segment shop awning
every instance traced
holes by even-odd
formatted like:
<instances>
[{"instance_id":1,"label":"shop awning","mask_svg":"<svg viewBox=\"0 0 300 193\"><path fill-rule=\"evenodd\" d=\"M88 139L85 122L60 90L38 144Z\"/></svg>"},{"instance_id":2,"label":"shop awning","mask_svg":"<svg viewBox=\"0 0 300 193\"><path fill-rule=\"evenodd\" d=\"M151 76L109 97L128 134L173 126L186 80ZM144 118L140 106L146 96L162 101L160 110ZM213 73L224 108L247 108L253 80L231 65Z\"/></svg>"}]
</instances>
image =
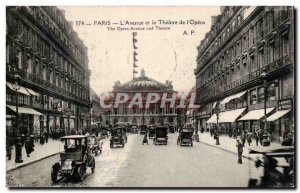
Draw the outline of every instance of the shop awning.
<instances>
[{"instance_id":1,"label":"shop awning","mask_svg":"<svg viewBox=\"0 0 300 193\"><path fill-rule=\"evenodd\" d=\"M217 118L216 114L213 114L212 117L209 118L206 123L217 123ZM225 112L221 112L219 115L219 119L220 121L220 117L224 115L222 114Z\"/></svg>"},{"instance_id":2,"label":"shop awning","mask_svg":"<svg viewBox=\"0 0 300 193\"><path fill-rule=\"evenodd\" d=\"M247 91L243 91L243 92L236 94L225 98L225 100L224 98L220 104L225 104L229 102L234 99L242 97Z\"/></svg>"},{"instance_id":3,"label":"shop awning","mask_svg":"<svg viewBox=\"0 0 300 193\"><path fill-rule=\"evenodd\" d=\"M241 118L240 117L239 121L248 120L257 120L261 119L264 115L264 109L257 109L259 110L254 110L250 111L245 115ZM274 108L267 108L266 111L267 114L271 112Z\"/></svg>"},{"instance_id":4,"label":"shop awning","mask_svg":"<svg viewBox=\"0 0 300 193\"><path fill-rule=\"evenodd\" d=\"M219 119L219 123L230 123L235 122L238 117L244 112L246 108L240 108L242 109L237 109L229 111L223 112Z\"/></svg>"},{"instance_id":5,"label":"shop awning","mask_svg":"<svg viewBox=\"0 0 300 193\"><path fill-rule=\"evenodd\" d=\"M207 121L206 123L216 123L217 119L217 118L216 114L213 114Z\"/></svg>"},{"instance_id":6,"label":"shop awning","mask_svg":"<svg viewBox=\"0 0 300 193\"><path fill-rule=\"evenodd\" d=\"M27 88L25 89L33 96L38 96L36 92L31 89Z\"/></svg>"},{"instance_id":7,"label":"shop awning","mask_svg":"<svg viewBox=\"0 0 300 193\"><path fill-rule=\"evenodd\" d=\"M39 112L31 108L19 107L18 108L18 113L25 114L41 115L44 115ZM16 112L16 106L8 105L7 106L8 108L15 112Z\"/></svg>"},{"instance_id":8,"label":"shop awning","mask_svg":"<svg viewBox=\"0 0 300 193\"><path fill-rule=\"evenodd\" d=\"M274 114L267 118L267 121L274 121L278 119L283 116L289 112L290 112L290 108L289 110L280 110L274 113Z\"/></svg>"},{"instance_id":9,"label":"shop awning","mask_svg":"<svg viewBox=\"0 0 300 193\"><path fill-rule=\"evenodd\" d=\"M31 96L30 94L24 87L20 86L19 85L19 89L17 91L22 94L26 95ZM14 89L12 84L8 82L6 84L11 90L15 91L15 89Z\"/></svg>"}]
</instances>

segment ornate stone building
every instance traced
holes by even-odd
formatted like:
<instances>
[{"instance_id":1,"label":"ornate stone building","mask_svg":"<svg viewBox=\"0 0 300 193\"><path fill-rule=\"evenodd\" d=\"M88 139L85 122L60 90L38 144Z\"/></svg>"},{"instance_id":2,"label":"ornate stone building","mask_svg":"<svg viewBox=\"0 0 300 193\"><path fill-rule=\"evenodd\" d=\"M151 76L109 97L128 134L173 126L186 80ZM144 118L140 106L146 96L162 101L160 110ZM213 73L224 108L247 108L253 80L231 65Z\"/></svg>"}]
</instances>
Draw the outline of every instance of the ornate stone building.
<instances>
[{"instance_id":1,"label":"ornate stone building","mask_svg":"<svg viewBox=\"0 0 300 193\"><path fill-rule=\"evenodd\" d=\"M171 81L166 81L166 84L157 81L145 75L145 72L142 68L141 76L122 84L118 81L116 82L112 92L114 96L106 100L106 104L111 104L111 108L106 110L109 114L109 122L112 124L119 122L128 122L133 125L152 124L177 124L177 117L176 106L180 100L176 97L174 108L170 108L170 102L166 102L165 108L160 108L163 93L167 93L168 98L172 98L174 92L177 96L177 91L174 91ZM115 100L117 93L127 93L129 96L129 102L136 93L141 93L142 98L143 102L143 108L139 108L136 104L132 108L128 108L129 103L120 104L118 108L114 108ZM156 103L150 104L149 109L145 106L148 93L155 93L159 94L160 98Z\"/></svg>"},{"instance_id":2,"label":"ornate stone building","mask_svg":"<svg viewBox=\"0 0 300 193\"><path fill-rule=\"evenodd\" d=\"M201 124L205 127L209 127L217 122L216 110L220 109L218 122L221 128L229 128L236 127L253 131L254 128L264 128L266 123L268 129L272 135L272 140L278 141L282 135L284 131L294 131L294 112L293 103L295 99L294 74L294 21L294 8L278 6L276 7L245 7L237 6L235 7L221 7L221 14L212 18L212 24L211 29L205 36L198 47L197 66L195 70L197 95L201 106L200 112L197 116ZM265 121L264 114L266 108L267 119Z\"/></svg>"},{"instance_id":3,"label":"ornate stone building","mask_svg":"<svg viewBox=\"0 0 300 193\"><path fill-rule=\"evenodd\" d=\"M35 132L42 132L45 130L59 129L66 130L84 128L89 122L89 105L90 101L89 90L90 72L88 65L87 48L72 27L71 23L65 19L64 12L56 7L48 7L26 6L14 7L7 7L6 56L6 79L7 83L6 92L7 113L6 117L8 134L14 133L16 122L16 103L18 103L19 109L19 120L18 133L29 134ZM21 76L17 79L18 85L16 88L16 77ZM18 99L16 102L16 94L18 94Z\"/></svg>"}]
</instances>

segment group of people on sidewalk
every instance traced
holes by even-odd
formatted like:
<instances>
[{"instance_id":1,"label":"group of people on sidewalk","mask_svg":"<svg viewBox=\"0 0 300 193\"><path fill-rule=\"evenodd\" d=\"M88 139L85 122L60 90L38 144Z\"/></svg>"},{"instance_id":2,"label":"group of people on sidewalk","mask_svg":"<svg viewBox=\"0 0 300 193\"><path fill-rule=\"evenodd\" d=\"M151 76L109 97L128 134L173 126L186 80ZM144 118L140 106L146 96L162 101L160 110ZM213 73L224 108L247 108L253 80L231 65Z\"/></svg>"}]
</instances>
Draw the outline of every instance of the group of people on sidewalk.
<instances>
[{"instance_id":1,"label":"group of people on sidewalk","mask_svg":"<svg viewBox=\"0 0 300 193\"><path fill-rule=\"evenodd\" d=\"M253 132L253 133L249 130L245 130L237 132L235 128L229 131L233 131L227 133L230 138L233 136L233 139L238 139L236 140L236 144L238 155L238 163L242 165L242 159L243 149L245 146L246 141L249 147L250 146L251 146L253 137L255 139L256 145L257 146L261 145L262 146L265 144L263 143L265 132L261 129L255 128ZM281 145L286 146L292 146L293 144L293 137L291 133L287 132L283 134L283 141ZM214 127L210 129L210 133L212 137L216 140L216 145L220 145L220 134L221 134L216 127ZM239 140L238 138L238 134L240 134Z\"/></svg>"}]
</instances>

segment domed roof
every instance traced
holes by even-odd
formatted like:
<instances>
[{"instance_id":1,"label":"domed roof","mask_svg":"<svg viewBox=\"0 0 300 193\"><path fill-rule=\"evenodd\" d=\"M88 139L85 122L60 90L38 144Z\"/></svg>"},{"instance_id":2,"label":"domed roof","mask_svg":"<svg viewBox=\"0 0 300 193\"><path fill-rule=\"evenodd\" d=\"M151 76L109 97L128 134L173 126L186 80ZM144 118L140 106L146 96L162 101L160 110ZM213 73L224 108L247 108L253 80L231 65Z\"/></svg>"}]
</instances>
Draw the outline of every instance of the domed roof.
<instances>
[{"instance_id":1,"label":"domed roof","mask_svg":"<svg viewBox=\"0 0 300 193\"><path fill-rule=\"evenodd\" d=\"M142 68L141 75L141 76L127 82L123 84L115 85L114 89L117 90L129 90L127 91L134 90L161 90L172 89L172 88L171 84L164 84L157 81L153 79L148 77L145 74L145 72Z\"/></svg>"}]
</instances>

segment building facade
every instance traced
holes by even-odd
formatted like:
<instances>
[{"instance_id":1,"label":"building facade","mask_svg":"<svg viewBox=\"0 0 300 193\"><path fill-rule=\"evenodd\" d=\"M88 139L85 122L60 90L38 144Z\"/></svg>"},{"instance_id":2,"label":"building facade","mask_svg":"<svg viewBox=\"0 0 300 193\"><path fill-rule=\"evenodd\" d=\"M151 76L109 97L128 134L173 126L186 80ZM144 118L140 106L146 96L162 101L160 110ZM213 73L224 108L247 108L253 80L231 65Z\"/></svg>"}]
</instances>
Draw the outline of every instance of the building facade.
<instances>
[{"instance_id":1,"label":"building facade","mask_svg":"<svg viewBox=\"0 0 300 193\"><path fill-rule=\"evenodd\" d=\"M92 102L91 115L92 126L93 125L105 124L103 122L104 111L102 107L100 105L100 99L96 92L91 88L90 89L90 94Z\"/></svg>"},{"instance_id":2,"label":"building facade","mask_svg":"<svg viewBox=\"0 0 300 193\"><path fill-rule=\"evenodd\" d=\"M210 127L218 122L219 128L230 128L234 127L247 130L262 129L266 126L270 133L273 141L279 141L284 132L289 131L293 131L295 122L293 104L295 99L294 72L294 7L238 7L221 7L221 14L212 18L212 24L211 29L205 36L198 47L197 66L195 70L197 97L201 106L197 117L203 127ZM265 111L266 110L267 118L265 122Z\"/></svg>"},{"instance_id":3,"label":"building facade","mask_svg":"<svg viewBox=\"0 0 300 193\"><path fill-rule=\"evenodd\" d=\"M164 84L146 76L144 71L142 68L141 76L122 84L118 80L115 84L112 93L114 97L110 97L104 102L111 105L111 108L106 110L108 117L108 123L113 124L120 122L127 122L133 125L154 124L168 124L177 125L177 113L176 108L179 101L177 97L177 92L173 90L172 84L168 81ZM127 103L119 104L118 108L114 107L117 93L125 93L129 95L129 99ZM129 108L129 103L136 93L141 93L143 107L141 108L137 105L133 105L132 108ZM162 97L164 93L167 93L167 97L172 98L173 94L176 95L175 104L172 108L170 102L166 102L165 108L160 108ZM160 98L156 103L151 103L148 108L145 106L148 93L155 93L159 94Z\"/></svg>"},{"instance_id":4,"label":"building facade","mask_svg":"<svg viewBox=\"0 0 300 193\"><path fill-rule=\"evenodd\" d=\"M87 48L72 27L71 23L65 19L64 11L54 7L38 7L34 6L28 7L23 6L19 7L12 6L6 9L7 20L6 43L6 97L7 109L6 107L7 131L8 135L15 133L28 135L35 132L39 133L48 130L59 129L67 131L73 129L77 130L82 128L86 125L89 118L89 104L90 100L89 91L90 71L88 67L88 63ZM18 106L19 120L16 120L16 103ZM18 127L16 131L16 121L18 121Z\"/></svg>"}]
</instances>

